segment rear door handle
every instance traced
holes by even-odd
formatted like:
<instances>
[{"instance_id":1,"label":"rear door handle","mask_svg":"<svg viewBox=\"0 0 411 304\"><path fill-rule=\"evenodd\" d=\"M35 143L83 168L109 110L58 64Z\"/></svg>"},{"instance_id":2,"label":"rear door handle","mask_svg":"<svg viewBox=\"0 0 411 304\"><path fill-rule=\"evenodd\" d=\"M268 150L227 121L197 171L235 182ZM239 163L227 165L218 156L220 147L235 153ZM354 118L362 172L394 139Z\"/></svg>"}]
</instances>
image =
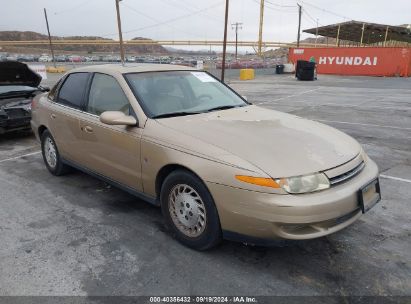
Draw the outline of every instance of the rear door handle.
<instances>
[{"instance_id":1,"label":"rear door handle","mask_svg":"<svg viewBox=\"0 0 411 304\"><path fill-rule=\"evenodd\" d=\"M88 133L92 133L93 131L92 127L88 126L85 126L84 129L84 131Z\"/></svg>"},{"instance_id":2,"label":"rear door handle","mask_svg":"<svg viewBox=\"0 0 411 304\"><path fill-rule=\"evenodd\" d=\"M56 117L56 115L54 114L52 114L50 115L52 119L55 119Z\"/></svg>"}]
</instances>

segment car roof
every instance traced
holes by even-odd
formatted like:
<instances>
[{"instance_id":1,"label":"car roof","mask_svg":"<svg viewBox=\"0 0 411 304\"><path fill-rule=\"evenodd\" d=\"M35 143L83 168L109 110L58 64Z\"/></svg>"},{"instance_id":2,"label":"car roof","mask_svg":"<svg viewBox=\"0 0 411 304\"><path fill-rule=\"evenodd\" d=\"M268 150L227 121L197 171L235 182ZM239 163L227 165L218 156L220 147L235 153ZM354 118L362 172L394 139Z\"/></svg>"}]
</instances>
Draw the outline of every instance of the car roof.
<instances>
[{"instance_id":1,"label":"car roof","mask_svg":"<svg viewBox=\"0 0 411 304\"><path fill-rule=\"evenodd\" d=\"M129 64L127 63L123 65L121 64L114 64L94 65L90 65L83 67L76 68L71 70L70 73L77 72L92 72L113 73L133 73L146 72L167 71L190 70L196 71L196 69L190 67L177 65L165 64L153 64L145 63Z\"/></svg>"}]
</instances>

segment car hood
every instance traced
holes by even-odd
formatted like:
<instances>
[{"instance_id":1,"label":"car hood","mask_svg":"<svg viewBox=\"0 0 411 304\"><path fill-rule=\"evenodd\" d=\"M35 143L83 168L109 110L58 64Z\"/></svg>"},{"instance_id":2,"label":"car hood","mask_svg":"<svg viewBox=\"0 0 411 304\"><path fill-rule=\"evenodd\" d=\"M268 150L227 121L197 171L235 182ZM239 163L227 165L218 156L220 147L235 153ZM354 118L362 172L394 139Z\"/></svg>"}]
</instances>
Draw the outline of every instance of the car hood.
<instances>
[{"instance_id":1,"label":"car hood","mask_svg":"<svg viewBox=\"0 0 411 304\"><path fill-rule=\"evenodd\" d=\"M33 87L37 87L40 83L42 79L40 75L31 70L26 64L20 62L12 61L6 61L4 62L0 62L0 85L21 85Z\"/></svg>"},{"instance_id":2,"label":"car hood","mask_svg":"<svg viewBox=\"0 0 411 304\"><path fill-rule=\"evenodd\" d=\"M241 158L259 168L273 178L300 175L327 170L347 162L359 154L361 149L360 145L351 137L329 126L292 115L251 105L246 107L181 117L176 117L157 120L160 124L215 146Z\"/></svg>"}]
</instances>

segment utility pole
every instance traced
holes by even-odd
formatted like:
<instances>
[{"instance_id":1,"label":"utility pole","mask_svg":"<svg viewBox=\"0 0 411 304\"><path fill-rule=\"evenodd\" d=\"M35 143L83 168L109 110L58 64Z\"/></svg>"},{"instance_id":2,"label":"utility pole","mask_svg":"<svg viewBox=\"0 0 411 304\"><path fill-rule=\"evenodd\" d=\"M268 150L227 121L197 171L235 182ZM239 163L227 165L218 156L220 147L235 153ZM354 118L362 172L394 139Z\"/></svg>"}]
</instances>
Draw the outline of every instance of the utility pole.
<instances>
[{"instance_id":1,"label":"utility pole","mask_svg":"<svg viewBox=\"0 0 411 304\"><path fill-rule=\"evenodd\" d=\"M318 20L319 20L317 17L316 22L316 35L315 44L315 48L317 46L318 34Z\"/></svg>"},{"instance_id":2,"label":"utility pole","mask_svg":"<svg viewBox=\"0 0 411 304\"><path fill-rule=\"evenodd\" d=\"M263 27L264 9L264 0L260 0L260 13L259 30L258 48L258 55L261 56L262 54L262 39Z\"/></svg>"},{"instance_id":3,"label":"utility pole","mask_svg":"<svg viewBox=\"0 0 411 304\"><path fill-rule=\"evenodd\" d=\"M228 18L229 0L226 0L225 11L225 22L224 33L223 46L223 50L222 67L221 76L221 80L224 84L225 68L226 48L227 40L227 32Z\"/></svg>"},{"instance_id":4,"label":"utility pole","mask_svg":"<svg viewBox=\"0 0 411 304\"><path fill-rule=\"evenodd\" d=\"M235 29L235 33L236 37L235 44L235 57L237 61L238 57L238 30L241 29L242 29L242 23L237 22L232 24L230 25L232 25L232 29Z\"/></svg>"},{"instance_id":5,"label":"utility pole","mask_svg":"<svg viewBox=\"0 0 411 304\"><path fill-rule=\"evenodd\" d=\"M51 37L50 33L48 20L47 15L46 8L44 8L44 12L46 23L48 35L50 51L51 51L52 59L54 67L56 68L56 64L54 54L53 45L52 47Z\"/></svg>"},{"instance_id":6,"label":"utility pole","mask_svg":"<svg viewBox=\"0 0 411 304\"><path fill-rule=\"evenodd\" d=\"M338 27L336 39L336 46L339 47L340 45L340 36L339 38L340 34L340 30L341 24L339 24Z\"/></svg>"},{"instance_id":7,"label":"utility pole","mask_svg":"<svg viewBox=\"0 0 411 304\"><path fill-rule=\"evenodd\" d=\"M363 23L362 28L361 37L360 44L361 48L363 46L363 42L365 27L365 23Z\"/></svg>"},{"instance_id":8,"label":"utility pole","mask_svg":"<svg viewBox=\"0 0 411 304\"><path fill-rule=\"evenodd\" d=\"M119 2L122 0L115 0L116 4L117 17L117 21L119 34L120 50L120 54L121 60L122 65L124 65L125 60L124 59L124 51L122 34L121 23L120 13Z\"/></svg>"},{"instance_id":9,"label":"utility pole","mask_svg":"<svg viewBox=\"0 0 411 304\"><path fill-rule=\"evenodd\" d=\"M302 11L302 7L301 5L297 3L298 7L299 17L298 29L297 40L297 47L299 47L300 43L300 37L301 21Z\"/></svg>"}]
</instances>

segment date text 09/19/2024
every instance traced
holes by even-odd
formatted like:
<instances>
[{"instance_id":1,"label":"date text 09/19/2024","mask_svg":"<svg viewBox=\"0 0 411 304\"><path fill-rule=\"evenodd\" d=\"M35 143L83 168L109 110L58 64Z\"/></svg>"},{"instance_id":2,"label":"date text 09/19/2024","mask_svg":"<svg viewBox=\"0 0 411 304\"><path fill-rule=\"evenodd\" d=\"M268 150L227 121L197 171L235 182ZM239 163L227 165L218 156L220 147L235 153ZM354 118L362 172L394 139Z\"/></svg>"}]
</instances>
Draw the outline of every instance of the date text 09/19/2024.
<instances>
[{"instance_id":1,"label":"date text 09/19/2024","mask_svg":"<svg viewBox=\"0 0 411 304\"><path fill-rule=\"evenodd\" d=\"M234 296L230 297L224 296L197 296L193 297L189 296L172 296L170 297L166 296L158 297L150 297L150 303L259 303L255 297L243 296Z\"/></svg>"}]
</instances>

